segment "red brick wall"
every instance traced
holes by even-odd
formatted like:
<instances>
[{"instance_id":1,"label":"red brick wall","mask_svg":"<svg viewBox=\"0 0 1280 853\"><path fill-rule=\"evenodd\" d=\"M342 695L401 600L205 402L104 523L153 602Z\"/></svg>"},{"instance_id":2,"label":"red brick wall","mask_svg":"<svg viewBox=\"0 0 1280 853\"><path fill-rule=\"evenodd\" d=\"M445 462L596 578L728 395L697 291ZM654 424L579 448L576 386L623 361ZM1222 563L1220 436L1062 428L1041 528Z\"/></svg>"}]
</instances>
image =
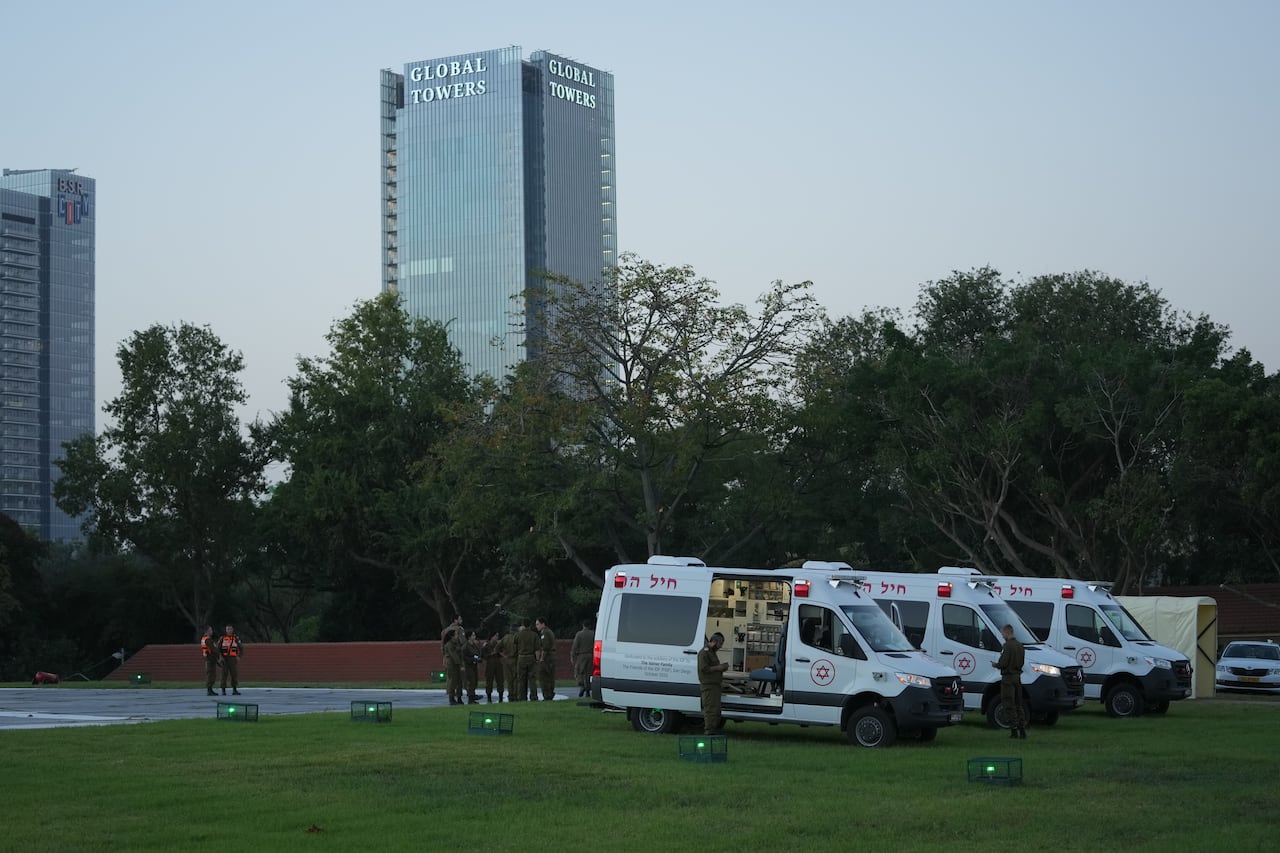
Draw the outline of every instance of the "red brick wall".
<instances>
[{"instance_id":1,"label":"red brick wall","mask_svg":"<svg viewBox=\"0 0 1280 853\"><path fill-rule=\"evenodd\" d=\"M431 672L444 668L439 641L406 642L250 644L246 644L239 669L240 680L245 682L288 683L383 682L392 681L427 681ZM136 673L148 673L153 681L204 682L204 666L198 643L183 645L147 645L103 680L126 681ZM571 679L570 640L557 640L557 679Z\"/></svg>"}]
</instances>

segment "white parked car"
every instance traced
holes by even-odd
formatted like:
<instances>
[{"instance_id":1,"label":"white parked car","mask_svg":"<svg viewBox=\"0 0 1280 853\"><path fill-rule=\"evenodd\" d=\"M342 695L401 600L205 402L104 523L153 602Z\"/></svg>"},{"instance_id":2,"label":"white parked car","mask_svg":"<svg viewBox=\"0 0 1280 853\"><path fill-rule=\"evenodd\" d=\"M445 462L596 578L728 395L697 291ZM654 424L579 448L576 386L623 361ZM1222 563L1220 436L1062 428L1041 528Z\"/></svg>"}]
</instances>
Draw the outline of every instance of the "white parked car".
<instances>
[{"instance_id":1,"label":"white parked car","mask_svg":"<svg viewBox=\"0 0 1280 853\"><path fill-rule=\"evenodd\" d=\"M1216 666L1215 680L1218 689L1280 692L1280 646L1272 641L1237 641L1229 644L1224 650Z\"/></svg>"}]
</instances>

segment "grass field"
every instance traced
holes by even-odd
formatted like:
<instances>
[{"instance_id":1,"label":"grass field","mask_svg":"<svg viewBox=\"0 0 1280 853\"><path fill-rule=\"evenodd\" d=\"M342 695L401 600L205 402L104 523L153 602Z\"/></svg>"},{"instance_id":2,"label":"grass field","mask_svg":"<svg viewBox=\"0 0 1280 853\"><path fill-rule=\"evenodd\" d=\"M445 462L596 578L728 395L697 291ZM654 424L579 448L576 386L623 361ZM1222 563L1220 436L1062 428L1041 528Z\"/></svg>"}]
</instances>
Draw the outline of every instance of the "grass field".
<instances>
[{"instance_id":1,"label":"grass field","mask_svg":"<svg viewBox=\"0 0 1280 853\"><path fill-rule=\"evenodd\" d=\"M623 717L564 702L494 706L515 715L514 736L469 736L466 707L395 712L393 723L357 723L340 714L264 717L255 724L206 719L91 728L0 732L0 790L5 816L0 851L474 850L480 851L675 850L722 851L932 850L1275 850L1280 701L1217 699L1174 704L1167 715L1112 721L1093 704L1018 743L973 721L941 731L934 744L903 744L887 750L854 749L837 730L730 723L727 764L692 764L677 758L677 737L635 734ZM978 756L1017 756L1023 759L1024 783L1016 788L967 782L966 760Z\"/></svg>"}]
</instances>

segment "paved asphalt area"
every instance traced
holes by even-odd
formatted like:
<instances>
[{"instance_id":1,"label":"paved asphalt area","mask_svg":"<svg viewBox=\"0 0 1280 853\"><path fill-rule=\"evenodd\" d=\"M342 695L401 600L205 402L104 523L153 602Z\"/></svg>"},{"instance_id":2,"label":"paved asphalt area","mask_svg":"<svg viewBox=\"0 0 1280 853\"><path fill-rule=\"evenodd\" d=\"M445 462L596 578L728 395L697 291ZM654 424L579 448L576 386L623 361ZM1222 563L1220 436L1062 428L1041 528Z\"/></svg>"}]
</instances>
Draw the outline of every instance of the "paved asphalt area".
<instances>
[{"instance_id":1,"label":"paved asphalt area","mask_svg":"<svg viewBox=\"0 0 1280 853\"><path fill-rule=\"evenodd\" d=\"M216 702L231 701L258 704L260 716L330 712L349 714L352 701L391 701L394 709L443 707L449 704L444 690L383 690L311 688L243 688L240 696L207 696L204 689L152 689L145 687L113 689L62 689L55 685L39 688L0 689L0 730L138 723L170 719L216 717ZM556 695L557 701L567 697Z\"/></svg>"}]
</instances>

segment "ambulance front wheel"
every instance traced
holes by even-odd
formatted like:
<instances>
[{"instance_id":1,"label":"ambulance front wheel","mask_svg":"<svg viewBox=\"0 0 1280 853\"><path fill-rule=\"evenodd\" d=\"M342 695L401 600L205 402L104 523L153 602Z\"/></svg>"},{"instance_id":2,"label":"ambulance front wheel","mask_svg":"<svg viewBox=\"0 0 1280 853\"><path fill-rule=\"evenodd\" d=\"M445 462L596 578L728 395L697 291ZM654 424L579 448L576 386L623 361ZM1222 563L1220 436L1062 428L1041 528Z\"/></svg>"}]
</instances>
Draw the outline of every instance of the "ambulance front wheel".
<instances>
[{"instance_id":1,"label":"ambulance front wheel","mask_svg":"<svg viewBox=\"0 0 1280 853\"><path fill-rule=\"evenodd\" d=\"M847 723L847 734L851 743L868 748L883 748L891 746L896 742L897 736L896 726L888 714L878 707L871 705L856 709Z\"/></svg>"},{"instance_id":2,"label":"ambulance front wheel","mask_svg":"<svg viewBox=\"0 0 1280 853\"><path fill-rule=\"evenodd\" d=\"M632 708L630 714L631 721L635 731L656 734L668 734L674 732L679 724L679 715L675 712L663 709L653 708Z\"/></svg>"},{"instance_id":3,"label":"ambulance front wheel","mask_svg":"<svg viewBox=\"0 0 1280 853\"><path fill-rule=\"evenodd\" d=\"M1128 683L1120 683L1113 687L1107 694L1104 702L1106 713L1113 718L1121 718L1136 717L1143 712L1145 704L1136 686Z\"/></svg>"}]
</instances>

